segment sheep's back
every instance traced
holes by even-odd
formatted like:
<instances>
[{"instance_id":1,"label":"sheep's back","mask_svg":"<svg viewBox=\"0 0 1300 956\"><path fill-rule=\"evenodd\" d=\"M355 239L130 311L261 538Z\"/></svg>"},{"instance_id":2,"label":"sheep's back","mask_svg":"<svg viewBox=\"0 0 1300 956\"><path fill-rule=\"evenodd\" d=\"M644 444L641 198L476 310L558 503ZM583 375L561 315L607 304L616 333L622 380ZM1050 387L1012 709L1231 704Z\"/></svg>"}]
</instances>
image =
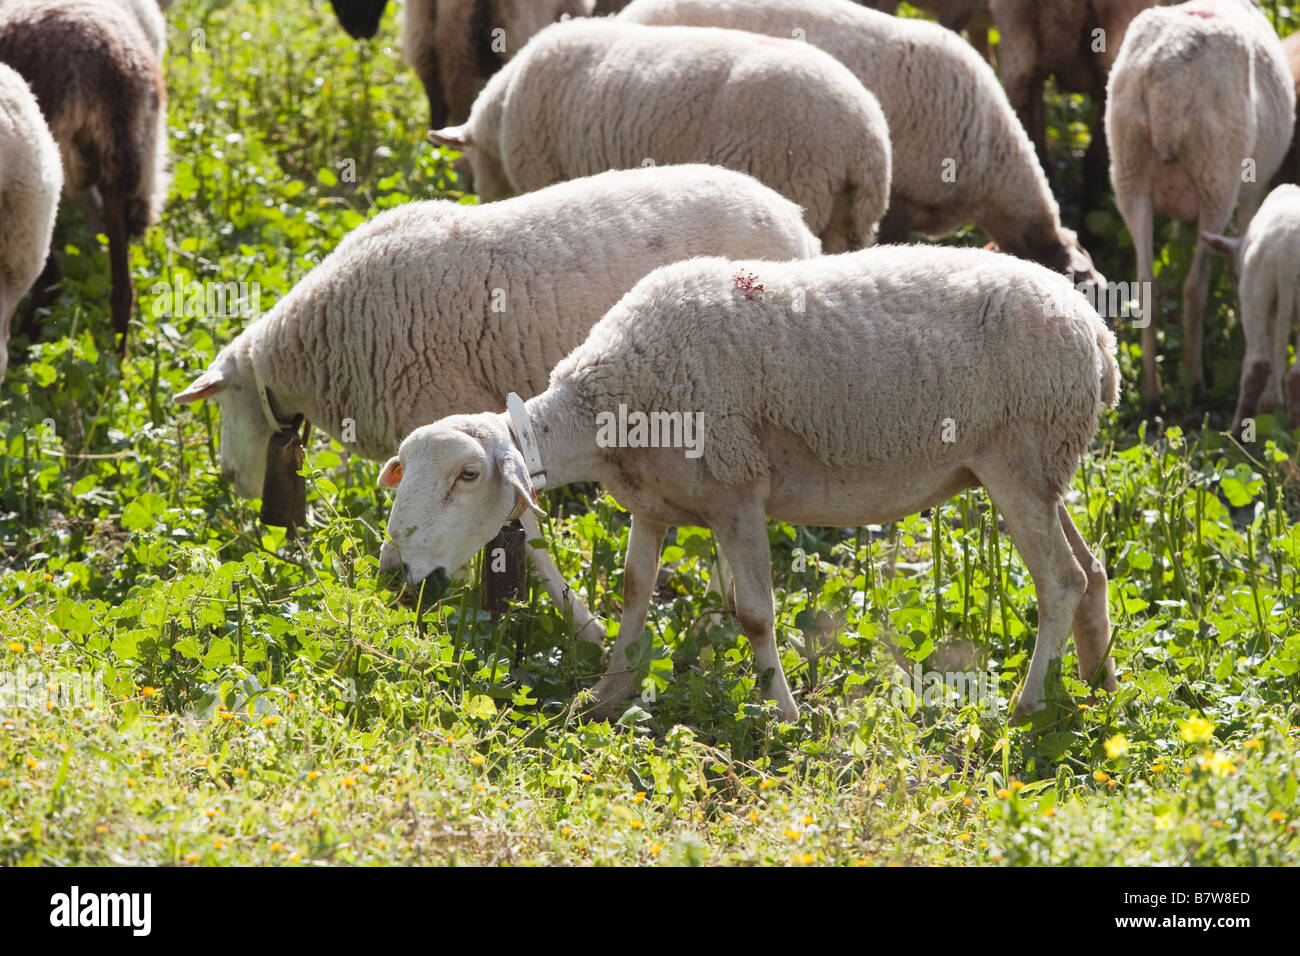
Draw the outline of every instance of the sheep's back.
<instances>
[{"instance_id":1,"label":"sheep's back","mask_svg":"<svg viewBox=\"0 0 1300 956\"><path fill-rule=\"evenodd\" d=\"M927 247L885 247L833 257L781 264L713 259L665 267L648 276L597 324L586 341L554 369L550 384L580 396L592 416L625 403L630 409L705 413L704 463L714 478L730 484L755 480L767 470L760 436L766 428L780 428L802 439L824 464L835 469L969 459L1009 426L1038 432L1055 450L1055 481L1063 488L1095 430L1097 413L1114 398L1113 338L1089 304L1061 277L1038 266L991 252Z\"/></svg>"}]
</instances>

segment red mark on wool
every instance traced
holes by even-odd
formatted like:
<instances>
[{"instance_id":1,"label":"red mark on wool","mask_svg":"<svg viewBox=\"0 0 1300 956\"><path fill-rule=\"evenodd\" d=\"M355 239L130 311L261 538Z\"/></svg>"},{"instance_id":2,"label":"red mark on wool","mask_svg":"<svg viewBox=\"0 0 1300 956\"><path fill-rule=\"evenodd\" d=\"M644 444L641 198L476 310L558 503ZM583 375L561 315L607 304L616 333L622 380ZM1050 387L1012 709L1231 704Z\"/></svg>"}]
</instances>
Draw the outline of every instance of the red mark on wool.
<instances>
[{"instance_id":1,"label":"red mark on wool","mask_svg":"<svg viewBox=\"0 0 1300 956\"><path fill-rule=\"evenodd\" d=\"M754 300L756 297L761 299L761 294L764 290L764 286L756 283L757 276L753 274L747 274L742 270L737 272L733 278L736 288L744 293L747 300Z\"/></svg>"},{"instance_id":2,"label":"red mark on wool","mask_svg":"<svg viewBox=\"0 0 1300 956\"><path fill-rule=\"evenodd\" d=\"M1218 14L1217 11L1210 9L1187 9L1184 11L1187 15L1196 16L1207 19L1215 18Z\"/></svg>"}]
</instances>

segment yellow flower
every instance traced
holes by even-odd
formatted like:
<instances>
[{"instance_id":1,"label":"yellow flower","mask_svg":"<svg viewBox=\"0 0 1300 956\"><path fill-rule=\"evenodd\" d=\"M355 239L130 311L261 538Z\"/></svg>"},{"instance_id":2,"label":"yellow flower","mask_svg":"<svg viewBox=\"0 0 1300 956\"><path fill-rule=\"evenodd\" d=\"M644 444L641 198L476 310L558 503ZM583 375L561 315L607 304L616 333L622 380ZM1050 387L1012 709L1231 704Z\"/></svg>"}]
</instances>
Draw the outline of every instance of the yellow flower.
<instances>
[{"instance_id":1,"label":"yellow flower","mask_svg":"<svg viewBox=\"0 0 1300 956\"><path fill-rule=\"evenodd\" d=\"M483 756L475 754L469 758L469 763L472 765L477 766L481 765L485 762Z\"/></svg>"},{"instance_id":2,"label":"yellow flower","mask_svg":"<svg viewBox=\"0 0 1300 956\"><path fill-rule=\"evenodd\" d=\"M1008 798L1012 792L1004 788L1001 788L996 791L996 794L999 798L1004 799Z\"/></svg>"},{"instance_id":3,"label":"yellow flower","mask_svg":"<svg viewBox=\"0 0 1300 956\"><path fill-rule=\"evenodd\" d=\"M248 772L247 768L237 768L234 772L236 776L242 777L247 776Z\"/></svg>"},{"instance_id":4,"label":"yellow flower","mask_svg":"<svg viewBox=\"0 0 1300 956\"><path fill-rule=\"evenodd\" d=\"M7 644L9 649L12 653L21 653L25 648L24 644L16 641L12 641Z\"/></svg>"},{"instance_id":5,"label":"yellow flower","mask_svg":"<svg viewBox=\"0 0 1300 956\"><path fill-rule=\"evenodd\" d=\"M102 835L108 833L109 829L107 826L99 825L95 827L95 833Z\"/></svg>"},{"instance_id":6,"label":"yellow flower","mask_svg":"<svg viewBox=\"0 0 1300 956\"><path fill-rule=\"evenodd\" d=\"M748 819L751 823L756 822L760 819L759 815L757 811L751 810Z\"/></svg>"},{"instance_id":7,"label":"yellow flower","mask_svg":"<svg viewBox=\"0 0 1300 956\"><path fill-rule=\"evenodd\" d=\"M367 763L363 763L359 768L360 772L368 772L371 770L371 766Z\"/></svg>"},{"instance_id":8,"label":"yellow flower","mask_svg":"<svg viewBox=\"0 0 1300 956\"><path fill-rule=\"evenodd\" d=\"M279 842L275 842L270 845L269 849L272 851L277 851L283 849L283 845Z\"/></svg>"},{"instance_id":9,"label":"yellow flower","mask_svg":"<svg viewBox=\"0 0 1300 956\"><path fill-rule=\"evenodd\" d=\"M657 855L663 850L663 844L660 842L654 842L648 849L649 855Z\"/></svg>"},{"instance_id":10,"label":"yellow flower","mask_svg":"<svg viewBox=\"0 0 1300 956\"><path fill-rule=\"evenodd\" d=\"M300 855L298 853L294 853L288 857L288 862L296 862L300 859Z\"/></svg>"},{"instance_id":11,"label":"yellow flower","mask_svg":"<svg viewBox=\"0 0 1300 956\"><path fill-rule=\"evenodd\" d=\"M815 856L811 853L804 853L792 857L792 861L799 865L811 865L815 860Z\"/></svg>"},{"instance_id":12,"label":"yellow flower","mask_svg":"<svg viewBox=\"0 0 1300 956\"><path fill-rule=\"evenodd\" d=\"M1198 760L1201 770L1208 770L1216 776L1221 777L1235 773L1235 769L1230 758L1221 751L1216 751L1212 754L1204 755Z\"/></svg>"},{"instance_id":13,"label":"yellow flower","mask_svg":"<svg viewBox=\"0 0 1300 956\"><path fill-rule=\"evenodd\" d=\"M215 809L210 808L203 811L205 815L209 820L215 817L219 811Z\"/></svg>"},{"instance_id":14,"label":"yellow flower","mask_svg":"<svg viewBox=\"0 0 1300 956\"><path fill-rule=\"evenodd\" d=\"M1209 740L1213 734L1214 725L1200 716L1188 721L1180 721L1180 734L1183 740L1189 743L1195 743Z\"/></svg>"},{"instance_id":15,"label":"yellow flower","mask_svg":"<svg viewBox=\"0 0 1300 956\"><path fill-rule=\"evenodd\" d=\"M320 773L316 770L312 770L307 773L308 779L314 781L320 777Z\"/></svg>"},{"instance_id":16,"label":"yellow flower","mask_svg":"<svg viewBox=\"0 0 1300 956\"><path fill-rule=\"evenodd\" d=\"M1119 784L1119 780L1113 779L1107 780L1107 786L1110 788L1117 788Z\"/></svg>"},{"instance_id":17,"label":"yellow flower","mask_svg":"<svg viewBox=\"0 0 1300 956\"><path fill-rule=\"evenodd\" d=\"M1018 791L1024 788L1025 784L1023 782L1016 780L1012 780L1010 783L1010 788L1013 790Z\"/></svg>"},{"instance_id":18,"label":"yellow flower","mask_svg":"<svg viewBox=\"0 0 1300 956\"><path fill-rule=\"evenodd\" d=\"M355 786L357 782L355 778L351 777L344 777L341 782L344 788Z\"/></svg>"},{"instance_id":19,"label":"yellow flower","mask_svg":"<svg viewBox=\"0 0 1300 956\"><path fill-rule=\"evenodd\" d=\"M594 779L592 775L584 773L580 775L580 780L586 782L590 782Z\"/></svg>"},{"instance_id":20,"label":"yellow flower","mask_svg":"<svg viewBox=\"0 0 1300 956\"><path fill-rule=\"evenodd\" d=\"M1159 772L1166 768L1164 763L1156 763L1151 765L1150 770L1153 772Z\"/></svg>"},{"instance_id":21,"label":"yellow flower","mask_svg":"<svg viewBox=\"0 0 1300 956\"><path fill-rule=\"evenodd\" d=\"M760 784L760 789L769 789L779 785L779 781L769 778L763 780Z\"/></svg>"},{"instance_id":22,"label":"yellow flower","mask_svg":"<svg viewBox=\"0 0 1300 956\"><path fill-rule=\"evenodd\" d=\"M157 692L156 688L149 686L145 686L141 688L141 694L145 697L149 697L154 696Z\"/></svg>"},{"instance_id":23,"label":"yellow flower","mask_svg":"<svg viewBox=\"0 0 1300 956\"><path fill-rule=\"evenodd\" d=\"M629 826L633 829L641 829L644 825L641 821L637 820L633 820L629 822Z\"/></svg>"},{"instance_id":24,"label":"yellow flower","mask_svg":"<svg viewBox=\"0 0 1300 956\"><path fill-rule=\"evenodd\" d=\"M573 830L572 826L566 826L561 829L561 835L568 836L572 834Z\"/></svg>"},{"instance_id":25,"label":"yellow flower","mask_svg":"<svg viewBox=\"0 0 1300 956\"><path fill-rule=\"evenodd\" d=\"M1094 780L1103 784L1109 781L1110 777L1106 772L1098 770L1094 774Z\"/></svg>"},{"instance_id":26,"label":"yellow flower","mask_svg":"<svg viewBox=\"0 0 1300 956\"><path fill-rule=\"evenodd\" d=\"M476 783L473 788L477 791L481 792L486 790L486 786L480 783Z\"/></svg>"},{"instance_id":27,"label":"yellow flower","mask_svg":"<svg viewBox=\"0 0 1300 956\"><path fill-rule=\"evenodd\" d=\"M275 715L269 715L264 717L262 721L263 725L269 727L273 726L281 719Z\"/></svg>"},{"instance_id":28,"label":"yellow flower","mask_svg":"<svg viewBox=\"0 0 1300 956\"><path fill-rule=\"evenodd\" d=\"M803 816L803 825L806 827L814 825L815 820L814 816L810 814Z\"/></svg>"},{"instance_id":29,"label":"yellow flower","mask_svg":"<svg viewBox=\"0 0 1300 956\"><path fill-rule=\"evenodd\" d=\"M1277 811L1270 813L1270 820L1277 822L1284 822L1286 819L1286 815Z\"/></svg>"},{"instance_id":30,"label":"yellow flower","mask_svg":"<svg viewBox=\"0 0 1300 956\"><path fill-rule=\"evenodd\" d=\"M1261 744L1260 740L1253 738L1248 740L1244 743L1244 747L1248 749L1258 749Z\"/></svg>"},{"instance_id":31,"label":"yellow flower","mask_svg":"<svg viewBox=\"0 0 1300 956\"><path fill-rule=\"evenodd\" d=\"M963 806L968 807L972 806L974 801L971 797L967 796L963 798L962 803Z\"/></svg>"},{"instance_id":32,"label":"yellow flower","mask_svg":"<svg viewBox=\"0 0 1300 956\"><path fill-rule=\"evenodd\" d=\"M147 842L148 839L148 835L142 833L137 836L138 841L143 842Z\"/></svg>"},{"instance_id":33,"label":"yellow flower","mask_svg":"<svg viewBox=\"0 0 1300 956\"><path fill-rule=\"evenodd\" d=\"M1104 747L1108 758L1114 760L1123 758L1127 756L1129 751L1129 743L1126 737L1122 734L1117 734L1104 741Z\"/></svg>"},{"instance_id":34,"label":"yellow flower","mask_svg":"<svg viewBox=\"0 0 1300 956\"><path fill-rule=\"evenodd\" d=\"M958 835L957 840L961 842L966 842L970 840L970 833L965 833Z\"/></svg>"},{"instance_id":35,"label":"yellow flower","mask_svg":"<svg viewBox=\"0 0 1300 956\"><path fill-rule=\"evenodd\" d=\"M1171 814L1162 814L1154 817L1154 825L1156 829L1167 829L1173 826L1173 819Z\"/></svg>"},{"instance_id":36,"label":"yellow flower","mask_svg":"<svg viewBox=\"0 0 1300 956\"><path fill-rule=\"evenodd\" d=\"M800 832L791 828L787 828L784 833L785 837L790 840L799 840L802 835Z\"/></svg>"},{"instance_id":37,"label":"yellow flower","mask_svg":"<svg viewBox=\"0 0 1300 956\"><path fill-rule=\"evenodd\" d=\"M26 758L26 763L29 769L36 769L40 766L39 762L35 759L30 756Z\"/></svg>"},{"instance_id":38,"label":"yellow flower","mask_svg":"<svg viewBox=\"0 0 1300 956\"><path fill-rule=\"evenodd\" d=\"M200 857L196 854L188 854L183 858L185 862L196 862Z\"/></svg>"},{"instance_id":39,"label":"yellow flower","mask_svg":"<svg viewBox=\"0 0 1300 956\"><path fill-rule=\"evenodd\" d=\"M126 786L129 788L134 788L136 782L132 778L128 777L125 780Z\"/></svg>"},{"instance_id":40,"label":"yellow flower","mask_svg":"<svg viewBox=\"0 0 1300 956\"><path fill-rule=\"evenodd\" d=\"M646 791L638 791L632 799L632 803L639 803L643 802L646 798Z\"/></svg>"},{"instance_id":41,"label":"yellow flower","mask_svg":"<svg viewBox=\"0 0 1300 956\"><path fill-rule=\"evenodd\" d=\"M221 839L216 839L214 842L214 847L219 850L225 846L225 841Z\"/></svg>"},{"instance_id":42,"label":"yellow flower","mask_svg":"<svg viewBox=\"0 0 1300 956\"><path fill-rule=\"evenodd\" d=\"M1044 817L1053 817L1056 815L1056 811L1054 807L1047 807L1043 812Z\"/></svg>"}]
</instances>

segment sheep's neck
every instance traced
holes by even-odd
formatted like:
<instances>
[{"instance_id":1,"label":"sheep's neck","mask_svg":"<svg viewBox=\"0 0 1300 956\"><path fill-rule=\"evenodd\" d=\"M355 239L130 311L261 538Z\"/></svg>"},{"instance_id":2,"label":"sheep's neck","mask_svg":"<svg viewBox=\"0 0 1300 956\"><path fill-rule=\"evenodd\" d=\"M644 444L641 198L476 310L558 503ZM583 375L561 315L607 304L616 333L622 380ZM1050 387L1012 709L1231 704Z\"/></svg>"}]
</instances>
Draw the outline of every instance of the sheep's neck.
<instances>
[{"instance_id":1,"label":"sheep's neck","mask_svg":"<svg viewBox=\"0 0 1300 956\"><path fill-rule=\"evenodd\" d=\"M527 401L525 405L539 449L548 489L578 481L608 481L606 457L596 445L596 430L590 417L560 389L553 388Z\"/></svg>"}]
</instances>

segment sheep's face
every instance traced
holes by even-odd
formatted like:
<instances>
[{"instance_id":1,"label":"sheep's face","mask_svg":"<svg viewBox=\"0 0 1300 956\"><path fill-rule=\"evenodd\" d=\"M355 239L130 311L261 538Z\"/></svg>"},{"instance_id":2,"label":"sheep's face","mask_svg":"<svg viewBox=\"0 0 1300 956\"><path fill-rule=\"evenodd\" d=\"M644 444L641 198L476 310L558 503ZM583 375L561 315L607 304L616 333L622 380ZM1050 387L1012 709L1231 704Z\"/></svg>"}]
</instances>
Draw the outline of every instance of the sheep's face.
<instances>
[{"instance_id":1,"label":"sheep's face","mask_svg":"<svg viewBox=\"0 0 1300 956\"><path fill-rule=\"evenodd\" d=\"M515 519L526 507L537 509L524 461L500 415L454 416L413 431L402 443L398 455L384 464L378 485L397 489L388 524L389 541L381 549L380 571L403 568L406 579L413 587L438 570L450 575L460 568L508 522Z\"/></svg>"},{"instance_id":2,"label":"sheep's face","mask_svg":"<svg viewBox=\"0 0 1300 956\"><path fill-rule=\"evenodd\" d=\"M273 433L263 414L254 384L235 373L233 360L223 354L193 383L172 399L176 404L208 399L216 400L220 408L221 420L220 462L223 476L232 483L237 494L245 498L255 498L261 496L266 468L267 444Z\"/></svg>"},{"instance_id":3,"label":"sheep's face","mask_svg":"<svg viewBox=\"0 0 1300 956\"><path fill-rule=\"evenodd\" d=\"M387 0L330 0L340 24L349 35L355 39L368 39L374 37L387 4Z\"/></svg>"}]
</instances>

